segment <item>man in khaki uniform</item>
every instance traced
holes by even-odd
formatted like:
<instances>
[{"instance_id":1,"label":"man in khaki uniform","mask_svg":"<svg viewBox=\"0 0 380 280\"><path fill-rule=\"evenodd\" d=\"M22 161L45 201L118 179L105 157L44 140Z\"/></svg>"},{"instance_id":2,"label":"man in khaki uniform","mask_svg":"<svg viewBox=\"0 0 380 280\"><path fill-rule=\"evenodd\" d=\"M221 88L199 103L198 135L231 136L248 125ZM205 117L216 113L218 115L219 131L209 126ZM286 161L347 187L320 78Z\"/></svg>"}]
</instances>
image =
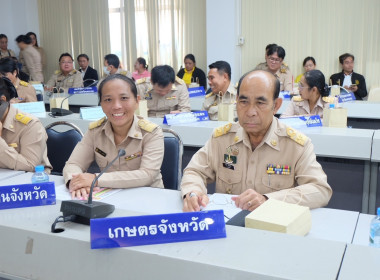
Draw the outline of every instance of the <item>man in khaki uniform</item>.
<instances>
[{"instance_id":1,"label":"man in khaki uniform","mask_svg":"<svg viewBox=\"0 0 380 280\"><path fill-rule=\"evenodd\" d=\"M14 52L10 49L8 49L8 39L6 35L4 34L0 34L0 59L6 57L14 57L16 56Z\"/></svg>"},{"instance_id":2,"label":"man in khaki uniform","mask_svg":"<svg viewBox=\"0 0 380 280\"><path fill-rule=\"evenodd\" d=\"M262 70L267 71L268 69L268 65L266 61L267 61L268 56L267 54L268 50L274 46L277 46L277 44L268 44L265 49L265 62L259 63L254 70ZM290 71L290 70L287 64L283 61L282 60L281 67L281 72Z\"/></svg>"},{"instance_id":3,"label":"man in khaki uniform","mask_svg":"<svg viewBox=\"0 0 380 280\"><path fill-rule=\"evenodd\" d=\"M184 81L176 76L173 68L167 65L163 65L154 67L151 72L151 78L143 78L136 81L138 93L142 101L143 100L147 100L148 114L149 117L163 117L167 114L172 114L191 111L187 87Z\"/></svg>"},{"instance_id":4,"label":"man in khaki uniform","mask_svg":"<svg viewBox=\"0 0 380 280\"><path fill-rule=\"evenodd\" d=\"M231 80L231 68L228 62L222 61L217 61L209 65L208 79L208 83L210 87L209 91L211 91L210 93L206 94L204 102L202 106L202 110L208 111L209 116L210 120L218 120L218 105L221 103L234 103L236 98L236 88L232 85Z\"/></svg>"},{"instance_id":5,"label":"man in khaki uniform","mask_svg":"<svg viewBox=\"0 0 380 280\"><path fill-rule=\"evenodd\" d=\"M46 144L47 136L46 132L40 121L36 117L22 112L12 106L9 106L9 100L14 97L16 91L14 87L10 85L6 85L3 79L0 79L0 94L1 98L0 113L0 168L4 168L34 172L35 166L40 165L44 165L47 172L51 171L52 167L47 157L47 148Z\"/></svg>"},{"instance_id":6,"label":"man in khaki uniform","mask_svg":"<svg viewBox=\"0 0 380 280\"><path fill-rule=\"evenodd\" d=\"M314 208L325 206L333 193L327 182L327 178L316 158L310 138L279 122L274 116L282 103L282 99L278 98L280 85L277 79L271 74L265 71L252 71L241 77L238 88L237 109L239 124L228 124L215 130L211 138L202 149L195 154L184 172L181 187L182 194L184 198L184 211L199 211L200 206L206 206L208 202L206 184L215 181L216 185L216 192L234 194L239 196L233 198L237 207L246 210L253 210L270 198L281 200Z\"/></svg>"},{"instance_id":7,"label":"man in khaki uniform","mask_svg":"<svg viewBox=\"0 0 380 280\"><path fill-rule=\"evenodd\" d=\"M22 64L22 71L29 75L32 81L44 82L43 72L42 67L42 62L40 53L31 45L31 40L29 36L24 35L20 35L15 39L22 53L20 61Z\"/></svg>"},{"instance_id":8,"label":"man in khaki uniform","mask_svg":"<svg viewBox=\"0 0 380 280\"><path fill-rule=\"evenodd\" d=\"M266 61L266 65L259 64L254 70L263 70L268 71L275 75L280 82L280 91L287 91L292 92L293 82L293 78L292 74L286 64L285 68L282 63L285 56L285 50L280 46L274 45L268 49Z\"/></svg>"},{"instance_id":9,"label":"man in khaki uniform","mask_svg":"<svg viewBox=\"0 0 380 280\"><path fill-rule=\"evenodd\" d=\"M127 154L118 160L99 178L97 187L120 188L130 188L144 186L149 186L163 188L163 184L160 170L162 163L164 152L163 133L159 126L146 120L139 116L134 116L134 120L127 136L122 143L116 146L114 142L114 133L112 129L111 123L104 118L89 125L89 129L80 143L78 143L66 164L63 170L63 174L65 182L68 186L74 174L86 173L94 159L102 171L117 155L119 149L124 149Z\"/></svg>"},{"instance_id":10,"label":"man in khaki uniform","mask_svg":"<svg viewBox=\"0 0 380 280\"><path fill-rule=\"evenodd\" d=\"M54 87L57 88L63 88L66 93L69 88L76 88L83 87L83 81L81 73L73 68L73 60L72 56L68 53L64 53L59 57L60 70L55 71L55 73L51 77L45 86L45 90L52 91Z\"/></svg>"}]
</instances>

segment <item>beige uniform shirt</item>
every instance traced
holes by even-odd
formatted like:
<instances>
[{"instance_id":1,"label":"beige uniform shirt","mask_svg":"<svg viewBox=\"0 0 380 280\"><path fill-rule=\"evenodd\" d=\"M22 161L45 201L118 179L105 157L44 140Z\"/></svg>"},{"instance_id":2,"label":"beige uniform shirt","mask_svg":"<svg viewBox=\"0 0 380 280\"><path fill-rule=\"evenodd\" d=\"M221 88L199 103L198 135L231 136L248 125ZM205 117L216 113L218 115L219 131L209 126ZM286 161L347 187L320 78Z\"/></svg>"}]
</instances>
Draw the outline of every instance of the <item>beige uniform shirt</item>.
<instances>
[{"instance_id":1,"label":"beige uniform shirt","mask_svg":"<svg viewBox=\"0 0 380 280\"><path fill-rule=\"evenodd\" d=\"M30 75L30 80L35 81L44 82L44 80L42 68L42 61L41 56L37 49L30 45L28 45L25 49L20 52L20 61L22 64L22 71L29 75Z\"/></svg>"},{"instance_id":2,"label":"beige uniform shirt","mask_svg":"<svg viewBox=\"0 0 380 280\"><path fill-rule=\"evenodd\" d=\"M181 112L189 112L191 111L189 99L189 95L187 87L184 81L177 76L170 92L164 96L161 96L155 93L152 86L151 81L149 77L146 78L140 79L136 82L138 93L142 100L147 100L148 114L149 117L163 117L168 114L172 111L178 110Z\"/></svg>"},{"instance_id":3,"label":"beige uniform shirt","mask_svg":"<svg viewBox=\"0 0 380 280\"><path fill-rule=\"evenodd\" d=\"M239 124L230 124L215 130L211 139L193 157L184 172L181 187L182 195L197 190L207 194L206 183L216 182L216 192L223 193L240 194L248 189L252 189L268 197L292 203L297 203L313 208L325 206L328 202L332 194L332 190L327 182L327 178L316 158L311 141L306 136L283 124L273 117L273 121L263 140L253 151L247 134ZM277 175L273 167L278 167Z\"/></svg>"},{"instance_id":4,"label":"beige uniform shirt","mask_svg":"<svg viewBox=\"0 0 380 280\"><path fill-rule=\"evenodd\" d=\"M325 102L320 96L314 108L310 111L309 104L308 100L303 100L302 98L298 97L293 97L292 100L281 117L286 117L302 115L319 115L322 119L323 115L323 109L329 107L329 103Z\"/></svg>"},{"instance_id":5,"label":"beige uniform shirt","mask_svg":"<svg viewBox=\"0 0 380 280\"><path fill-rule=\"evenodd\" d=\"M64 88L66 92L68 88L76 88L83 87L83 81L82 76L80 72L74 69L70 72L69 72L67 76L64 75L61 70L57 70L51 77L47 83L46 85L48 88L55 87L60 88Z\"/></svg>"},{"instance_id":6,"label":"beige uniform shirt","mask_svg":"<svg viewBox=\"0 0 380 280\"><path fill-rule=\"evenodd\" d=\"M237 91L236 89L231 82L226 92L222 97L212 92L206 95L202 106L202 110L208 111L208 113L210 120L218 120L218 107L219 103L223 102L230 103L235 103L236 99ZM236 107L235 109L235 117L236 115Z\"/></svg>"},{"instance_id":7,"label":"beige uniform shirt","mask_svg":"<svg viewBox=\"0 0 380 280\"><path fill-rule=\"evenodd\" d=\"M162 164L164 153L164 147L163 134L160 127L146 120L141 117L135 116L133 124L129 131L127 136L121 144L115 146L113 130L110 122L106 121L105 118L91 124L89 129L80 143L78 143L66 164L63 170L63 175L66 183L71 179L73 174L85 173L94 159L102 171L117 155L120 148L126 150L126 155L116 160L112 166L99 178L98 187L121 188L128 188L145 186L149 186L163 188L163 184L160 169Z\"/></svg>"},{"instance_id":8,"label":"beige uniform shirt","mask_svg":"<svg viewBox=\"0 0 380 280\"><path fill-rule=\"evenodd\" d=\"M275 75L280 82L280 91L287 91L291 92L293 88L293 77L287 65L283 63L280 68L275 74ZM260 64L256 66L255 70L260 70L269 71L269 69L267 65L267 63L260 63Z\"/></svg>"},{"instance_id":9,"label":"beige uniform shirt","mask_svg":"<svg viewBox=\"0 0 380 280\"><path fill-rule=\"evenodd\" d=\"M15 87L17 90L17 91L19 98L22 98L22 102L37 102L36 91L34 87L30 84L24 81L21 81L18 77L16 81Z\"/></svg>"},{"instance_id":10,"label":"beige uniform shirt","mask_svg":"<svg viewBox=\"0 0 380 280\"><path fill-rule=\"evenodd\" d=\"M6 168L16 170L21 170L30 172L34 172L35 165L44 165L46 171L50 172L52 168L47 157L47 148L46 144L47 136L45 129L39 120L33 116L22 112L10 105L8 114L3 124L2 134L0 140L0 168Z\"/></svg>"},{"instance_id":11,"label":"beige uniform shirt","mask_svg":"<svg viewBox=\"0 0 380 280\"><path fill-rule=\"evenodd\" d=\"M0 59L6 57L16 57L15 53L10 49L9 49L5 51L4 51L0 49Z\"/></svg>"}]
</instances>

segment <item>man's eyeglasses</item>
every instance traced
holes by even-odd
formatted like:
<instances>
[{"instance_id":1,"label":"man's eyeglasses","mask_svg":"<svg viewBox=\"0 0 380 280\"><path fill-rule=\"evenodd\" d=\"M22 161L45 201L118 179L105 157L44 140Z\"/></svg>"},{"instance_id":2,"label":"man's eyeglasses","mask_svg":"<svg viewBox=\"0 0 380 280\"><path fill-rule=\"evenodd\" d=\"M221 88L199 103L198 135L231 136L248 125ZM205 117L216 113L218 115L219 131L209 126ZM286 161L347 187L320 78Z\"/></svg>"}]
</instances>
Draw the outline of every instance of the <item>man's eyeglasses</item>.
<instances>
[{"instance_id":1,"label":"man's eyeglasses","mask_svg":"<svg viewBox=\"0 0 380 280\"><path fill-rule=\"evenodd\" d=\"M269 60L274 63L279 63L283 60L280 58L279 58L268 57Z\"/></svg>"},{"instance_id":2,"label":"man's eyeglasses","mask_svg":"<svg viewBox=\"0 0 380 280\"><path fill-rule=\"evenodd\" d=\"M61 61L60 64L71 64L74 62L72 61Z\"/></svg>"}]
</instances>

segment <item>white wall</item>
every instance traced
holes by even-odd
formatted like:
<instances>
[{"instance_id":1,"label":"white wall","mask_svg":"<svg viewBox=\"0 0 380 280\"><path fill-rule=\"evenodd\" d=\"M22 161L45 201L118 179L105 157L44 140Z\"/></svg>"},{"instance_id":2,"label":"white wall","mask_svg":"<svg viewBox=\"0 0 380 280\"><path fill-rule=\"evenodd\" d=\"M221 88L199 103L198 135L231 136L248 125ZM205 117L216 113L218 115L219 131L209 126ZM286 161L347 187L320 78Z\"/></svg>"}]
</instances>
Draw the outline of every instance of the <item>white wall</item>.
<instances>
[{"instance_id":1,"label":"white wall","mask_svg":"<svg viewBox=\"0 0 380 280\"><path fill-rule=\"evenodd\" d=\"M38 9L37 0L0 0L0 16L1 20L0 33L7 35L8 39L8 48L12 49L18 56L19 50L16 43L15 39L18 35L25 34L30 31L32 31L37 34L38 39L39 37L39 30Z\"/></svg>"},{"instance_id":2,"label":"white wall","mask_svg":"<svg viewBox=\"0 0 380 280\"><path fill-rule=\"evenodd\" d=\"M232 82L234 83L238 81L241 75L241 60L240 62L241 47L237 45L240 31L240 0L207 0L206 4L207 52L207 65L219 60L227 61L231 65L232 73Z\"/></svg>"}]
</instances>

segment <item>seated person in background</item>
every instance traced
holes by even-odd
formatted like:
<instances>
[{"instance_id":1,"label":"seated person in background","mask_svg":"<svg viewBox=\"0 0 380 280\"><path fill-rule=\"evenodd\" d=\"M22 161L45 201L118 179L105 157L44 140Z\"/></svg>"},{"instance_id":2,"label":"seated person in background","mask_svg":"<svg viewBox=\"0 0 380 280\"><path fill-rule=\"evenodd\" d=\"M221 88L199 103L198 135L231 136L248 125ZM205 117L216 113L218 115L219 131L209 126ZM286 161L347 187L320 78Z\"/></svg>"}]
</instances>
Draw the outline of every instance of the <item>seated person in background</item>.
<instances>
[{"instance_id":1,"label":"seated person in background","mask_svg":"<svg viewBox=\"0 0 380 280\"><path fill-rule=\"evenodd\" d=\"M202 110L208 111L209 116L210 120L218 120L218 106L222 101L230 103L235 102L236 90L234 86L231 82L231 68L229 63L225 61L217 61L209 65L208 79L209 89L206 94L204 102L202 106Z\"/></svg>"},{"instance_id":2,"label":"seated person in background","mask_svg":"<svg viewBox=\"0 0 380 280\"><path fill-rule=\"evenodd\" d=\"M307 72L303 75L299 84L299 88L300 96L294 96L291 102L288 106L285 111L281 116L281 118L302 115L319 115L322 119L323 115L323 108L328 108L329 106L328 100L326 98L329 94L329 89L327 84L325 84L325 78L322 72L318 70L312 70Z\"/></svg>"},{"instance_id":3,"label":"seated person in background","mask_svg":"<svg viewBox=\"0 0 380 280\"><path fill-rule=\"evenodd\" d=\"M273 45L268 49L267 56L267 65L264 69L260 69L263 70L268 71L275 75L276 77L280 82L281 88L280 86L280 91L285 91L292 92L292 86L293 88L292 81L292 74L289 69L290 68L281 68L283 60L285 57L285 51L281 46ZM257 70L259 69L254 69Z\"/></svg>"},{"instance_id":4,"label":"seated person in background","mask_svg":"<svg viewBox=\"0 0 380 280\"><path fill-rule=\"evenodd\" d=\"M316 68L316 63L314 58L309 56L305 58L303 62L303 66L306 73L307 72ZM304 74L301 74L297 76L295 80L295 83L299 83L301 79Z\"/></svg>"},{"instance_id":5,"label":"seated person in background","mask_svg":"<svg viewBox=\"0 0 380 280\"><path fill-rule=\"evenodd\" d=\"M37 100L36 91L34 87L28 83L19 79L18 74L18 70L16 62L10 57L5 57L7 58L0 59L0 74L8 78L13 84L17 91L18 97L10 99L10 103L31 102L36 102Z\"/></svg>"},{"instance_id":6,"label":"seated person in background","mask_svg":"<svg viewBox=\"0 0 380 280\"><path fill-rule=\"evenodd\" d=\"M16 56L14 52L10 49L8 49L8 39L6 35L4 34L0 34L0 59L6 57L14 57Z\"/></svg>"},{"instance_id":7,"label":"seated person in background","mask_svg":"<svg viewBox=\"0 0 380 280\"><path fill-rule=\"evenodd\" d=\"M114 54L109 54L104 57L104 65L103 70L104 74L108 76L108 75L119 74L123 75L131 79L132 79L132 73L126 70L121 69L120 66L120 61L118 57Z\"/></svg>"},{"instance_id":8,"label":"seated person in background","mask_svg":"<svg viewBox=\"0 0 380 280\"><path fill-rule=\"evenodd\" d=\"M17 57L12 57L12 58L15 62L18 68L18 75L20 79L20 80L24 81L28 81L30 80L30 76L21 70L22 69L21 65L18 61Z\"/></svg>"},{"instance_id":9,"label":"seated person in background","mask_svg":"<svg viewBox=\"0 0 380 280\"><path fill-rule=\"evenodd\" d=\"M203 86L205 90L207 89L206 76L204 72L199 68L196 67L196 63L195 58L193 54L189 54L185 56L184 60L185 68L181 68L177 74L179 78L183 79L187 86L188 88L191 83L199 83L199 86Z\"/></svg>"},{"instance_id":10,"label":"seated person in background","mask_svg":"<svg viewBox=\"0 0 380 280\"><path fill-rule=\"evenodd\" d=\"M163 117L167 114L174 114L184 112L191 112L188 90L183 80L175 76L174 70L171 66L165 65L154 67L151 72L151 78L144 78L136 81L138 93L142 100L147 100L148 114L149 117Z\"/></svg>"},{"instance_id":11,"label":"seated person in background","mask_svg":"<svg viewBox=\"0 0 380 280\"><path fill-rule=\"evenodd\" d=\"M277 46L278 45L274 43L272 44L268 44L265 49L265 58L264 56L265 62L261 63L256 66L254 70L267 70L268 68L267 60L268 56L267 53L269 49L275 46ZM283 61L282 60L281 67L281 71L286 72L284 71L289 71L289 68L287 64Z\"/></svg>"},{"instance_id":12,"label":"seated person in background","mask_svg":"<svg viewBox=\"0 0 380 280\"><path fill-rule=\"evenodd\" d=\"M134 114L139 102L135 83L131 79L119 74L107 76L101 83L98 92L101 107L106 117L90 124L89 129L82 140L77 145L72 153L63 170L64 179L73 197L87 197L91 184L97 174L86 173L94 159L102 171L117 155L119 150L123 148L126 152L126 156L119 159L98 180L97 187L120 188L130 188L144 186L149 186L163 188L163 184L160 169L164 154L164 147L163 134L160 127Z\"/></svg>"},{"instance_id":13,"label":"seated person in background","mask_svg":"<svg viewBox=\"0 0 380 280\"><path fill-rule=\"evenodd\" d=\"M265 71L253 71L246 74L240 79L237 92L237 111L239 122L234 124L230 123L215 130L210 140L193 157L184 171L181 186L184 211L199 211L201 206L206 206L209 200L207 194L206 183L216 182L216 192L238 195L232 198L235 202L236 206L244 210L252 211L270 198L281 200L314 208L325 206L333 193L327 182L327 178L316 158L310 138L281 123L274 115L282 104L282 99L278 98L280 86L279 82L272 74ZM279 170L275 175L272 169L278 166Z\"/></svg>"},{"instance_id":14,"label":"seated person in background","mask_svg":"<svg viewBox=\"0 0 380 280\"><path fill-rule=\"evenodd\" d=\"M63 88L67 93L68 88L76 88L83 87L83 81L81 73L74 69L73 63L74 61L72 57L69 53L62 53L59 59L60 70L56 70L49 80L45 86L45 90L51 91L55 88Z\"/></svg>"},{"instance_id":15,"label":"seated person in background","mask_svg":"<svg viewBox=\"0 0 380 280\"><path fill-rule=\"evenodd\" d=\"M47 157L47 148L46 144L47 136L45 129L38 118L23 112L11 106L9 102L12 98L17 97L16 90L10 81L6 78L0 78L0 164L0 168L5 168L30 172L34 172L35 166L40 165L44 165L48 174L52 168Z\"/></svg>"},{"instance_id":16,"label":"seated person in background","mask_svg":"<svg viewBox=\"0 0 380 280\"><path fill-rule=\"evenodd\" d=\"M331 80L332 85L336 85L343 86L347 90L354 93L356 100L361 100L367 96L367 92L365 78L361 75L353 71L354 65L354 55L346 53L339 56L339 61L342 66L342 72L334 74L330 77L330 82Z\"/></svg>"},{"instance_id":17,"label":"seated person in background","mask_svg":"<svg viewBox=\"0 0 380 280\"><path fill-rule=\"evenodd\" d=\"M148 66L145 59L141 57L138 57L134 65L134 68L136 71L132 73L132 77L136 82L139 78L140 79L151 76L151 74L148 70Z\"/></svg>"},{"instance_id":18,"label":"seated person in background","mask_svg":"<svg viewBox=\"0 0 380 280\"><path fill-rule=\"evenodd\" d=\"M46 59L46 55L44 49L40 46L38 44L37 39L37 35L33 32L29 32L25 35L31 38L32 46L40 53L41 59L42 69L45 69L47 64Z\"/></svg>"},{"instance_id":19,"label":"seated person in background","mask_svg":"<svg viewBox=\"0 0 380 280\"><path fill-rule=\"evenodd\" d=\"M17 44L20 49L20 61L22 65L22 71L30 75L30 80L43 83L44 81L42 66L42 62L40 53L32 46L32 42L29 36L23 35L19 35L16 39Z\"/></svg>"},{"instance_id":20,"label":"seated person in background","mask_svg":"<svg viewBox=\"0 0 380 280\"><path fill-rule=\"evenodd\" d=\"M93 84L99 80L97 70L89 66L89 57L85 54L81 54L77 56L77 61L80 67L79 69L78 69L82 76L84 87L87 87Z\"/></svg>"}]
</instances>

